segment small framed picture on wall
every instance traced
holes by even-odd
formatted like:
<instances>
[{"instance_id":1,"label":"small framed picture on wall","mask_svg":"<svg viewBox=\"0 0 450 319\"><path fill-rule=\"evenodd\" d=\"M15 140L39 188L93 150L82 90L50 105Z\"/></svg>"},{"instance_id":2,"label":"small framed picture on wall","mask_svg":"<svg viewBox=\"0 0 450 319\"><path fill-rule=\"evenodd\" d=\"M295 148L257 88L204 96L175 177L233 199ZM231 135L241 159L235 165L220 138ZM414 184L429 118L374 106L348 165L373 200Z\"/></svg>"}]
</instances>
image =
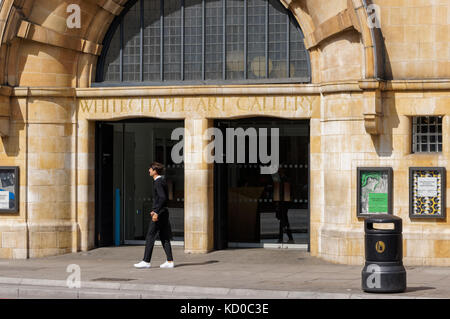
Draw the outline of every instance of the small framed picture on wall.
<instances>
[{"instance_id":1,"label":"small framed picture on wall","mask_svg":"<svg viewBox=\"0 0 450 319\"><path fill-rule=\"evenodd\" d=\"M409 181L410 205L409 214L410 218L446 218L446 171L445 167L411 167L409 171Z\"/></svg>"},{"instance_id":2,"label":"small framed picture on wall","mask_svg":"<svg viewBox=\"0 0 450 319\"><path fill-rule=\"evenodd\" d=\"M0 169L0 213L15 213L19 211L19 181L20 183L19 174L19 167L6 167L2 166Z\"/></svg>"},{"instance_id":3,"label":"small framed picture on wall","mask_svg":"<svg viewBox=\"0 0 450 319\"><path fill-rule=\"evenodd\" d=\"M360 167L357 171L357 217L363 217L378 214L392 214L392 204L393 182L393 169L389 167L382 167L378 168L370 167Z\"/></svg>"}]
</instances>

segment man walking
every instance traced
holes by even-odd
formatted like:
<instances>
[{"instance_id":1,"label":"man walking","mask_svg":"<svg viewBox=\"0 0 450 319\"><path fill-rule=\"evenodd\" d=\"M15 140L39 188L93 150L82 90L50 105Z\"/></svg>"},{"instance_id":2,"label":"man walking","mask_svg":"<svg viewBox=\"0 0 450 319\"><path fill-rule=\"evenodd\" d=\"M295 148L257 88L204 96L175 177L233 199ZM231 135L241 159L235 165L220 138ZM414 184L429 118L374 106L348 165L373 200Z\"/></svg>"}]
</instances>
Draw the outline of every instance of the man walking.
<instances>
[{"instance_id":1,"label":"man walking","mask_svg":"<svg viewBox=\"0 0 450 319\"><path fill-rule=\"evenodd\" d=\"M159 163L155 162L150 165L149 173L154 181L154 197L152 212L151 211L152 220L150 223L146 239L146 244L144 258L140 263L133 265L137 268L142 269L151 267L151 259L154 245L157 233L159 232L160 239L167 257L167 261L160 266L160 268L174 268L174 265L170 240L172 236L171 228L169 220L169 212L167 207L168 193L168 189L166 181L162 175L165 167Z\"/></svg>"}]
</instances>

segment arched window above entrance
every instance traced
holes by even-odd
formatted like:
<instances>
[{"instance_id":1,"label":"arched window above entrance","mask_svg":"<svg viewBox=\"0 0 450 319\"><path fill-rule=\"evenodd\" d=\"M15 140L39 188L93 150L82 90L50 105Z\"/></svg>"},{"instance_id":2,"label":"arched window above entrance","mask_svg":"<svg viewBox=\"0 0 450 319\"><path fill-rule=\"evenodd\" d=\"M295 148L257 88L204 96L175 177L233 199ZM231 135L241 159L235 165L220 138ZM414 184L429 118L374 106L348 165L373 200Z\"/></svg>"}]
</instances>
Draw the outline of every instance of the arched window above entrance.
<instances>
[{"instance_id":1,"label":"arched window above entrance","mask_svg":"<svg viewBox=\"0 0 450 319\"><path fill-rule=\"evenodd\" d=\"M96 86L133 85L204 84L289 83L310 83L310 66L309 55L304 45L303 34L294 17L278 0L132 0L121 16L117 18L109 30L104 42L104 48L97 67Z\"/></svg>"}]
</instances>

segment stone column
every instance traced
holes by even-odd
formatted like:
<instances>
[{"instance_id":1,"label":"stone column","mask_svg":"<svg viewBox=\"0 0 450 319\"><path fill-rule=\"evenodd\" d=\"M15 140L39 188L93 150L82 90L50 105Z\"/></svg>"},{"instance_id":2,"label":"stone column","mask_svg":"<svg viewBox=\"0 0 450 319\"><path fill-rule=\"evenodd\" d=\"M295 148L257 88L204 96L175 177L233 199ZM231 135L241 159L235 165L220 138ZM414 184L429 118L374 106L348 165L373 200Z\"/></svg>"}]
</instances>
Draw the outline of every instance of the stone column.
<instances>
[{"instance_id":1,"label":"stone column","mask_svg":"<svg viewBox=\"0 0 450 319\"><path fill-rule=\"evenodd\" d=\"M28 131L28 191L27 196L29 235L29 257L34 258L74 252L77 247L73 247L73 240L76 236L75 186L75 134L76 130L75 117L75 106L73 97L64 90L51 91L42 89L33 91L28 98L28 119L27 123Z\"/></svg>"},{"instance_id":2,"label":"stone column","mask_svg":"<svg viewBox=\"0 0 450 319\"><path fill-rule=\"evenodd\" d=\"M322 169L322 162L323 162L321 150L321 130L320 109L316 111L318 114L318 118L312 118L310 122L310 199L310 251L312 256L318 256L320 249L320 226L322 225L324 208L324 187L323 183L324 177L324 173Z\"/></svg>"},{"instance_id":3,"label":"stone column","mask_svg":"<svg viewBox=\"0 0 450 319\"><path fill-rule=\"evenodd\" d=\"M203 135L206 129L213 126L213 120L203 119L193 119L187 118L185 122L186 133L185 144L185 159L190 159L192 160L185 160L185 253L207 253L213 249L214 241L214 219L213 173L214 164L209 164L204 160L203 152L208 142L203 140ZM189 134L192 138L187 138Z\"/></svg>"},{"instance_id":4,"label":"stone column","mask_svg":"<svg viewBox=\"0 0 450 319\"><path fill-rule=\"evenodd\" d=\"M77 148L77 211L78 233L78 240L77 244L78 250L85 251L95 248L95 121L89 121L80 114L78 115Z\"/></svg>"}]
</instances>

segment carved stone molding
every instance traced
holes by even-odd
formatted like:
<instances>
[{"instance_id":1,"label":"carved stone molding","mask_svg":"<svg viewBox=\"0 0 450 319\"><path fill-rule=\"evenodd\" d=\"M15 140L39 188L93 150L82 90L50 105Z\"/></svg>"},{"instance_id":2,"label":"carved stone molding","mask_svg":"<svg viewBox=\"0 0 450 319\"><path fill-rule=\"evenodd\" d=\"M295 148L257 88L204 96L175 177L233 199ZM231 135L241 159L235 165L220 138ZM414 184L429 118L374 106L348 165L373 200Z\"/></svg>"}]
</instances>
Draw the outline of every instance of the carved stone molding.
<instances>
[{"instance_id":1,"label":"carved stone molding","mask_svg":"<svg viewBox=\"0 0 450 319\"><path fill-rule=\"evenodd\" d=\"M377 135L381 134L383 129L382 126L383 111L382 110L382 100L381 83L378 81L373 80L373 81L368 80L366 81L360 81L359 84L360 88L363 90L364 104L363 112L364 122L365 128L367 133L373 135Z\"/></svg>"},{"instance_id":2,"label":"carved stone molding","mask_svg":"<svg viewBox=\"0 0 450 319\"><path fill-rule=\"evenodd\" d=\"M8 87L0 86L0 137L5 137L9 135L10 125L10 99L11 93L12 91L10 87Z\"/></svg>"},{"instance_id":3,"label":"carved stone molding","mask_svg":"<svg viewBox=\"0 0 450 319\"><path fill-rule=\"evenodd\" d=\"M117 3L117 1L111 0L84 0L86 1L97 4L100 7L112 14L116 16L120 15L124 8L121 4Z\"/></svg>"},{"instance_id":4,"label":"carved stone molding","mask_svg":"<svg viewBox=\"0 0 450 319\"><path fill-rule=\"evenodd\" d=\"M17 34L18 29L20 25L20 21L24 18L22 13L20 9L14 6L11 6L8 13L6 20L2 21L0 21L4 24L4 28L5 32L4 33L0 35L1 37L1 43L8 43L12 40L14 39Z\"/></svg>"},{"instance_id":5,"label":"carved stone molding","mask_svg":"<svg viewBox=\"0 0 450 319\"><path fill-rule=\"evenodd\" d=\"M357 14L354 8L351 0L348 0L348 7L343 11L319 25L312 33L305 35L305 45L307 49L313 48L319 44L326 39L334 35L350 29L354 29L360 33L361 33L361 29Z\"/></svg>"},{"instance_id":6,"label":"carved stone molding","mask_svg":"<svg viewBox=\"0 0 450 319\"><path fill-rule=\"evenodd\" d=\"M17 33L17 37L42 43L73 50L94 55L101 55L102 45L94 43L90 41L72 36L68 36L41 26L32 23L27 21L22 21L19 28Z\"/></svg>"}]
</instances>

